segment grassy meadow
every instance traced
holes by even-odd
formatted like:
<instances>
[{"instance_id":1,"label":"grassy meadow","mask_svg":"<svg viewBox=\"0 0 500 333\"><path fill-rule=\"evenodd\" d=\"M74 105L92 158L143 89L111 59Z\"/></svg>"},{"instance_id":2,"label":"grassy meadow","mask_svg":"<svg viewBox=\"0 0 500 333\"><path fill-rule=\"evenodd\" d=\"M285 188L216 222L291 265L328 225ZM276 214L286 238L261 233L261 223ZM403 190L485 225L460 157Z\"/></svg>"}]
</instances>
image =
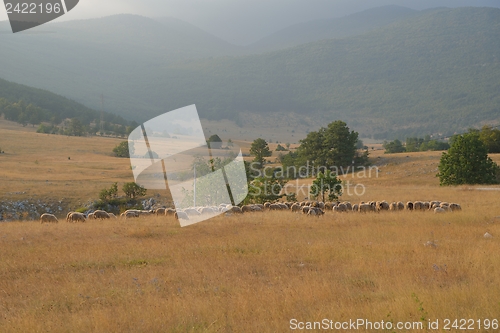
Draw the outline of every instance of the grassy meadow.
<instances>
[{"instance_id":1,"label":"grassy meadow","mask_svg":"<svg viewBox=\"0 0 500 333\"><path fill-rule=\"evenodd\" d=\"M321 219L288 212L247 213L241 216L221 216L183 229L174 219L156 217L132 220L92 221L76 224L42 224L35 222L0 223L0 332L291 332L290 320L307 321L365 319L372 321L415 322L439 319L442 332L444 319L500 319L500 191L486 186L440 187L435 175L440 152L383 155L379 149L371 153L372 160L380 169L377 177L346 176L345 180L364 187L363 195L345 194L342 199L353 202L373 200L437 200L461 203L462 212L435 214L428 212L387 212L368 214L327 212ZM122 140L105 138L80 138L43 135L14 128L2 127L0 146L5 152L0 158L0 201L26 197L64 199L74 205L95 197L98 190L115 182L133 181L128 160L112 157L111 149ZM417 332L417 330L392 330L398 332ZM483 238L488 231L494 238ZM499 164L500 156L492 156Z\"/></svg>"}]
</instances>

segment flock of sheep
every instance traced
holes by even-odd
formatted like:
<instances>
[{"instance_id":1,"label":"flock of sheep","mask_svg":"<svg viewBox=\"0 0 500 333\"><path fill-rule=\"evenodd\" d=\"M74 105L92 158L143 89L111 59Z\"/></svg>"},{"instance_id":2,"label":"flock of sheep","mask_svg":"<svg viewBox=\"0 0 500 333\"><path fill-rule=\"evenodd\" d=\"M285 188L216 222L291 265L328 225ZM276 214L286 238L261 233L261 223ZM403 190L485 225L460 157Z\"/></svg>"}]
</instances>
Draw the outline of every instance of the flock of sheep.
<instances>
[{"instance_id":1,"label":"flock of sheep","mask_svg":"<svg viewBox=\"0 0 500 333\"><path fill-rule=\"evenodd\" d=\"M290 210L295 212L300 211L304 214L311 215L323 215L327 210L331 210L335 212L360 212L364 213L386 211L402 211L406 210L411 211L432 211L435 213L441 213L449 211L456 211L461 210L461 206L456 203L452 203L437 201L409 201L405 203L401 202L393 202L389 204L387 201L377 201L361 202L358 204L352 204L349 202L339 202L335 203L331 202L326 203L314 201L313 202L305 201L307 202L293 203L286 203ZM270 209L276 209L273 204L269 204ZM281 204L279 209L285 209Z\"/></svg>"},{"instance_id":2,"label":"flock of sheep","mask_svg":"<svg viewBox=\"0 0 500 333\"><path fill-rule=\"evenodd\" d=\"M378 201L362 202L358 204L352 204L349 202L339 202L303 201L301 202L269 203L246 205L242 207L222 204L218 206L206 207L194 207L181 210L177 210L170 208L158 208L154 210L127 210L120 215L120 218L138 218L142 216L169 216L178 219L182 219L189 220L189 216L210 215L214 216L224 213L227 215L240 214L252 212L261 212L275 210L285 210L310 216L321 216L327 211L340 212L359 212L364 213L386 211L432 211L436 213L452 212L461 210L461 206L456 203L451 203L436 201L421 201L395 202L389 203L385 201ZM76 212L69 212L66 217L66 222L84 222L89 219L94 220L117 219L118 217L111 213L101 210L97 210L87 215ZM57 217L51 214L45 213L40 218L40 223L51 222L58 222Z\"/></svg>"},{"instance_id":3,"label":"flock of sheep","mask_svg":"<svg viewBox=\"0 0 500 333\"><path fill-rule=\"evenodd\" d=\"M241 208L242 212L246 211L259 210L259 206L264 210L289 210L293 212L300 212L307 215L318 216L325 214L325 211L344 212L360 212L364 213L386 211L432 211L435 213L441 213L451 211L458 211L462 209L460 205L456 203L452 203L437 201L409 201L405 203L401 202L395 202L389 203L385 201L378 201L362 202L358 204L352 204L349 202L336 202L306 201L301 202L267 203L263 205L255 205L244 206Z\"/></svg>"}]
</instances>

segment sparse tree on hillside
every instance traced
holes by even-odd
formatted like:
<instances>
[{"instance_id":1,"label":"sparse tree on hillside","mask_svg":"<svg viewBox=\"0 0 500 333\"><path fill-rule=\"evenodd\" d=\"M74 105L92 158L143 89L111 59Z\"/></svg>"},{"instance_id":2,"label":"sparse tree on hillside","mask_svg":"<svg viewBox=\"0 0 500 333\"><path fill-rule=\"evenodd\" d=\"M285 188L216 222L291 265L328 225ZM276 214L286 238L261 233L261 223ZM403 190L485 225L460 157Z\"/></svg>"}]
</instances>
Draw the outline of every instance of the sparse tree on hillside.
<instances>
[{"instance_id":1,"label":"sparse tree on hillside","mask_svg":"<svg viewBox=\"0 0 500 333\"><path fill-rule=\"evenodd\" d=\"M265 161L265 157L268 157L272 155L272 153L269 148L268 144L264 139L260 138L255 140L254 140L251 146L250 150L250 154L255 157L253 161L257 163L258 165L258 169L262 169L264 165Z\"/></svg>"},{"instance_id":2,"label":"sparse tree on hillside","mask_svg":"<svg viewBox=\"0 0 500 333\"><path fill-rule=\"evenodd\" d=\"M19 117L23 110L22 109L18 103L15 103L7 105L3 108L3 112L5 116L5 119L12 121L18 121Z\"/></svg>"},{"instance_id":3,"label":"sparse tree on hillside","mask_svg":"<svg viewBox=\"0 0 500 333\"><path fill-rule=\"evenodd\" d=\"M146 195L147 190L143 187L138 185L134 182L129 182L131 183L125 183L122 189L127 197L131 199L135 199L137 197Z\"/></svg>"},{"instance_id":4,"label":"sparse tree on hillside","mask_svg":"<svg viewBox=\"0 0 500 333\"><path fill-rule=\"evenodd\" d=\"M276 149L276 151L287 151L287 149L280 144L279 143Z\"/></svg>"},{"instance_id":5,"label":"sparse tree on hillside","mask_svg":"<svg viewBox=\"0 0 500 333\"><path fill-rule=\"evenodd\" d=\"M217 134L213 134L215 135L210 136L208 140L207 141L208 147L213 149L217 149L221 148L222 144L222 140Z\"/></svg>"},{"instance_id":6,"label":"sparse tree on hillside","mask_svg":"<svg viewBox=\"0 0 500 333\"><path fill-rule=\"evenodd\" d=\"M8 105L8 101L4 98L0 98L0 115L4 113L3 112L4 107Z\"/></svg>"},{"instance_id":7,"label":"sparse tree on hillside","mask_svg":"<svg viewBox=\"0 0 500 333\"><path fill-rule=\"evenodd\" d=\"M282 193L282 190L286 182L286 181L272 177L257 177L250 182L248 189L249 193L244 202L245 204L250 203L255 203L274 202L286 195Z\"/></svg>"},{"instance_id":8,"label":"sparse tree on hillside","mask_svg":"<svg viewBox=\"0 0 500 333\"><path fill-rule=\"evenodd\" d=\"M68 131L68 135L75 136L81 136L85 133L84 128L81 121L80 120L76 118L72 118L70 123Z\"/></svg>"},{"instance_id":9,"label":"sparse tree on hillside","mask_svg":"<svg viewBox=\"0 0 500 333\"><path fill-rule=\"evenodd\" d=\"M208 140L206 141L211 142L222 142L222 140L217 134L213 134L215 135L210 136Z\"/></svg>"},{"instance_id":10,"label":"sparse tree on hillside","mask_svg":"<svg viewBox=\"0 0 500 333\"><path fill-rule=\"evenodd\" d=\"M42 109L32 104L29 104L26 108L25 112L28 119L27 120L28 123L32 124L33 128L36 124L40 124L42 120Z\"/></svg>"},{"instance_id":11,"label":"sparse tree on hillside","mask_svg":"<svg viewBox=\"0 0 500 333\"><path fill-rule=\"evenodd\" d=\"M448 152L443 153L438 168L440 172L436 175L440 178L440 185L482 184L491 184L498 183L498 178L500 173L499 166L488 157L488 151L486 146L480 139L479 133L475 132L471 132L466 134L454 137L453 142Z\"/></svg>"},{"instance_id":12,"label":"sparse tree on hillside","mask_svg":"<svg viewBox=\"0 0 500 333\"><path fill-rule=\"evenodd\" d=\"M340 169L342 167L345 171L348 166L353 166L366 165L368 158L368 153L366 152L359 154L357 150L358 136L358 132L350 131L345 122L341 121L336 121L329 124L326 128L322 128L318 131L309 133L306 138L300 141L300 145L297 151L301 160L304 165L306 161L317 166L323 166L330 168L334 166Z\"/></svg>"},{"instance_id":13,"label":"sparse tree on hillside","mask_svg":"<svg viewBox=\"0 0 500 333\"><path fill-rule=\"evenodd\" d=\"M24 128L26 126L28 122L28 118L25 112L21 112L18 116L17 122L23 125Z\"/></svg>"},{"instance_id":14,"label":"sparse tree on hillside","mask_svg":"<svg viewBox=\"0 0 500 333\"><path fill-rule=\"evenodd\" d=\"M321 198L324 203L325 201L325 193L329 200L333 201L338 199L338 197L342 195L342 182L337 178L336 174L327 169L325 173L320 172L317 177L313 182L310 193L312 196Z\"/></svg>"},{"instance_id":15,"label":"sparse tree on hillside","mask_svg":"<svg viewBox=\"0 0 500 333\"><path fill-rule=\"evenodd\" d=\"M500 131L499 129L495 129L490 126L485 126L481 129L480 134L480 138L487 147L489 153L500 153Z\"/></svg>"},{"instance_id":16,"label":"sparse tree on hillside","mask_svg":"<svg viewBox=\"0 0 500 333\"><path fill-rule=\"evenodd\" d=\"M130 125L126 129L126 134L129 135L130 135L131 132L136 129L139 125L136 121L132 121Z\"/></svg>"},{"instance_id":17,"label":"sparse tree on hillside","mask_svg":"<svg viewBox=\"0 0 500 333\"><path fill-rule=\"evenodd\" d=\"M55 126L61 123L61 119L59 115L57 114L53 114L55 115L52 115L50 119L50 123Z\"/></svg>"},{"instance_id":18,"label":"sparse tree on hillside","mask_svg":"<svg viewBox=\"0 0 500 333\"><path fill-rule=\"evenodd\" d=\"M123 141L113 149L113 151L117 157L126 158L130 158L129 147L128 141Z\"/></svg>"},{"instance_id":19,"label":"sparse tree on hillside","mask_svg":"<svg viewBox=\"0 0 500 333\"><path fill-rule=\"evenodd\" d=\"M114 198L116 198L118 191L117 183L116 182L108 189L104 189L100 191L99 197L101 200L105 202L110 200Z\"/></svg>"},{"instance_id":20,"label":"sparse tree on hillside","mask_svg":"<svg viewBox=\"0 0 500 333\"><path fill-rule=\"evenodd\" d=\"M415 137L409 137L406 139L406 143L405 148L406 152L416 152L420 151L420 148L424 141L424 139Z\"/></svg>"},{"instance_id":21,"label":"sparse tree on hillside","mask_svg":"<svg viewBox=\"0 0 500 333\"><path fill-rule=\"evenodd\" d=\"M396 139L396 140L390 142L384 141L383 146L385 150L385 153L389 154L392 153L399 153L404 152L406 151L400 140Z\"/></svg>"}]
</instances>

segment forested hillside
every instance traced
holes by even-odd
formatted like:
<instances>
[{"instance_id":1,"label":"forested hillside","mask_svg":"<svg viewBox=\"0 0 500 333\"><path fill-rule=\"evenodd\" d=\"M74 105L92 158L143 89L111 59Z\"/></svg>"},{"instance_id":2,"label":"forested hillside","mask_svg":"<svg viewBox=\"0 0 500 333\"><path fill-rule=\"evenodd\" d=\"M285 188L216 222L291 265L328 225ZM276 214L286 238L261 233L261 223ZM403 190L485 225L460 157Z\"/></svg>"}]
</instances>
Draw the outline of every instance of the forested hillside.
<instances>
[{"instance_id":1,"label":"forested hillside","mask_svg":"<svg viewBox=\"0 0 500 333\"><path fill-rule=\"evenodd\" d=\"M4 115L5 119L18 122L23 125L38 125L43 122L51 123L55 126L59 124L66 119L73 119L79 123L82 127L87 126L93 123L97 126L100 125L101 117L105 124L106 130L121 134L126 134L126 127L134 124L117 115L106 112L98 112L66 98L46 91L17 84L1 79L0 80L0 115Z\"/></svg>"}]
</instances>

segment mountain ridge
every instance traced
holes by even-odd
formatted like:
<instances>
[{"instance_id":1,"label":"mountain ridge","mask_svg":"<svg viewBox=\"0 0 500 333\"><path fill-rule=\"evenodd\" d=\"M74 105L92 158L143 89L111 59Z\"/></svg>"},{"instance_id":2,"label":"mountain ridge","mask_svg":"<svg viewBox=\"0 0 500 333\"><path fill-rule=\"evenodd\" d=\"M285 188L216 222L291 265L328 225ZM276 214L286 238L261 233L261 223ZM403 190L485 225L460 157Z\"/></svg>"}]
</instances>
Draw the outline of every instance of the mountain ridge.
<instances>
[{"instance_id":1,"label":"mountain ridge","mask_svg":"<svg viewBox=\"0 0 500 333\"><path fill-rule=\"evenodd\" d=\"M71 32L48 35L21 35L19 39L5 36L0 54L11 65L0 67L0 77L56 92L94 108L101 108L100 94L105 94L105 108L140 122L185 105L197 104L200 115L210 119L228 118L243 124L248 112L263 115L279 112L313 115L318 121L344 119L362 134L390 138L394 135L446 134L485 122L498 120L498 88L500 44L497 37L500 33L500 8L470 8L425 10L411 17L359 35L340 39L326 39L268 53L247 55L203 56L193 46L194 58L178 56L183 52L164 52L155 43L156 39L141 41L147 45L143 50L122 35L123 42L115 47L106 44L112 35L99 36L91 43L80 45ZM162 25L152 19L147 21L156 28Z\"/></svg>"},{"instance_id":2,"label":"mountain ridge","mask_svg":"<svg viewBox=\"0 0 500 333\"><path fill-rule=\"evenodd\" d=\"M418 14L420 12L405 7L393 5L389 5L370 9L339 18L330 18L304 22L293 25L267 36L255 43L248 46L249 49L260 52L272 51L295 46L324 39L328 39L343 38L362 34L374 29L388 25L395 22Z\"/></svg>"},{"instance_id":3,"label":"mountain ridge","mask_svg":"<svg viewBox=\"0 0 500 333\"><path fill-rule=\"evenodd\" d=\"M245 111L262 113L266 110L315 113L321 116L340 117L351 122L366 133L380 137L390 137L391 133L404 137L403 131L411 135L439 133L450 134L487 121L498 122L500 117L498 90L500 86L495 78L500 76L500 64L496 55L500 53L500 45L497 37L500 33L500 9L442 9L429 12L385 28L352 38L314 42L288 49L255 56L200 62L191 68L193 72L197 72L198 82L203 82L202 73L207 83L209 76L211 85L207 86L206 99L201 99L200 104L206 109L217 109L238 110L238 104L245 105ZM187 77L191 74L187 71L179 73L178 77ZM257 98L248 101L247 90ZM246 80L234 82L230 77L240 77Z\"/></svg>"}]
</instances>

